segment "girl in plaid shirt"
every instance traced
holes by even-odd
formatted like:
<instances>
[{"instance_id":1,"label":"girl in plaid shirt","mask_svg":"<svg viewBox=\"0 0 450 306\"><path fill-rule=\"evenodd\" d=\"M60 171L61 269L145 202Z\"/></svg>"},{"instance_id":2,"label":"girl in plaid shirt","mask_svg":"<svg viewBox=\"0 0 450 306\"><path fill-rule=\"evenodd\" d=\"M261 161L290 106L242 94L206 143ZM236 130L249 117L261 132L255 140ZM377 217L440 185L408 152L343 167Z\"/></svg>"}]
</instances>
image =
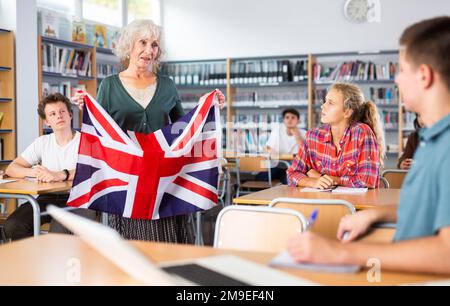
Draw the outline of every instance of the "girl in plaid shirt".
<instances>
[{"instance_id":1,"label":"girl in plaid shirt","mask_svg":"<svg viewBox=\"0 0 450 306\"><path fill-rule=\"evenodd\" d=\"M381 125L381 120L375 102L365 100L362 92L356 85L344 83L336 83L330 89L322 106L321 121L323 125L318 128L308 131L291 168L287 172L289 186L310 187L321 189L326 189L336 186L377 188L379 184L380 168L383 162L384 150L384 136Z\"/></svg>"}]
</instances>

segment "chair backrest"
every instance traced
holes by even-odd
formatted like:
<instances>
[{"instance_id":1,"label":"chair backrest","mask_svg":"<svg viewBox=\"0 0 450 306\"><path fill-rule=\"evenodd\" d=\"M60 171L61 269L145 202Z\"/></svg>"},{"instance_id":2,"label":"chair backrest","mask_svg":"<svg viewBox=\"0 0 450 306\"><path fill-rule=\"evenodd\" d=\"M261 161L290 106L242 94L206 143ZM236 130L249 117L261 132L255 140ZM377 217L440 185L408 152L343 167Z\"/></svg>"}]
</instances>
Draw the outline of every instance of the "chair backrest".
<instances>
[{"instance_id":1,"label":"chair backrest","mask_svg":"<svg viewBox=\"0 0 450 306\"><path fill-rule=\"evenodd\" d=\"M270 167L270 158L267 156L262 155L259 155L255 156L241 156L237 157L238 169L241 172L267 172Z\"/></svg>"},{"instance_id":2,"label":"chair backrest","mask_svg":"<svg viewBox=\"0 0 450 306\"><path fill-rule=\"evenodd\" d=\"M215 233L214 247L219 248L238 250L277 253L286 249L288 240L299 233L305 230L307 226L307 221L305 217L298 212L293 210L264 207L240 206L229 206L222 210L217 219Z\"/></svg>"},{"instance_id":3,"label":"chair backrest","mask_svg":"<svg viewBox=\"0 0 450 306\"><path fill-rule=\"evenodd\" d=\"M385 178L384 177L380 177L380 187L378 188L384 189L388 189L390 188L389 181Z\"/></svg>"},{"instance_id":4,"label":"chair backrest","mask_svg":"<svg viewBox=\"0 0 450 306\"><path fill-rule=\"evenodd\" d=\"M351 214L355 214L356 210L352 204L343 200L324 200L310 199L288 198L277 198L270 203L269 207L292 209L297 211L308 217L315 209L319 210L318 216L314 224L310 230L327 238L337 240L337 233L340 221L345 216Z\"/></svg>"},{"instance_id":5,"label":"chair backrest","mask_svg":"<svg viewBox=\"0 0 450 306\"><path fill-rule=\"evenodd\" d=\"M389 169L390 170L386 170L382 173L382 177L386 179L389 183L390 188L397 189L401 189L404 180L408 172L409 171L405 170Z\"/></svg>"}]
</instances>

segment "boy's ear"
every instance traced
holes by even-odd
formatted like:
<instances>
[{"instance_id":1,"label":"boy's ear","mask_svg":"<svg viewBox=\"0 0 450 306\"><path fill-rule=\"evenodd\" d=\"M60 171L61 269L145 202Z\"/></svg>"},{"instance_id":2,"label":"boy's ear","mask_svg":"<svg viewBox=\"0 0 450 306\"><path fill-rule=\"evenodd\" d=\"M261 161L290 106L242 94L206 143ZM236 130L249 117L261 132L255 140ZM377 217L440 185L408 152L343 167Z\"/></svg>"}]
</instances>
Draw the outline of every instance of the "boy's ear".
<instances>
[{"instance_id":1,"label":"boy's ear","mask_svg":"<svg viewBox=\"0 0 450 306\"><path fill-rule=\"evenodd\" d=\"M434 75L434 71L430 66L423 64L419 66L418 70L418 74L419 82L424 89L429 89L433 84L435 76Z\"/></svg>"},{"instance_id":2,"label":"boy's ear","mask_svg":"<svg viewBox=\"0 0 450 306\"><path fill-rule=\"evenodd\" d=\"M50 127L50 125L47 120L48 119L45 119L43 120L45 125L48 127Z\"/></svg>"}]
</instances>

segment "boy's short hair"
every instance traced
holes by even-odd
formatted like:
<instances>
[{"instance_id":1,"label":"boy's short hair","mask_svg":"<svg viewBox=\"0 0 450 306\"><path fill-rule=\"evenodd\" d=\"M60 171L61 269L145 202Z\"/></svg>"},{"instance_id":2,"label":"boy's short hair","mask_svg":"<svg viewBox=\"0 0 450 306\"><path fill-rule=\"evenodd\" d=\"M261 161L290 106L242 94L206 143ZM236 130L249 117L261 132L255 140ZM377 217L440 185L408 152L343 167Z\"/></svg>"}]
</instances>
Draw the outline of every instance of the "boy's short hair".
<instances>
[{"instance_id":1,"label":"boy's short hair","mask_svg":"<svg viewBox=\"0 0 450 306\"><path fill-rule=\"evenodd\" d=\"M300 116L299 112L295 109L287 109L285 110L284 110L282 114L283 118L288 114L290 114L295 115L299 120Z\"/></svg>"},{"instance_id":2,"label":"boy's short hair","mask_svg":"<svg viewBox=\"0 0 450 306\"><path fill-rule=\"evenodd\" d=\"M61 102L65 104L70 114L73 115L73 112L71 103L69 99L65 96L59 93L54 93L47 96L39 103L38 108L38 113L41 119L45 120L46 119L45 108L48 104L51 104Z\"/></svg>"},{"instance_id":3,"label":"boy's short hair","mask_svg":"<svg viewBox=\"0 0 450 306\"><path fill-rule=\"evenodd\" d=\"M404 31L400 39L400 44L406 48L406 56L413 65L427 64L440 74L448 89L450 92L450 58L449 54L450 46L450 16L443 16L422 21L412 25Z\"/></svg>"}]
</instances>

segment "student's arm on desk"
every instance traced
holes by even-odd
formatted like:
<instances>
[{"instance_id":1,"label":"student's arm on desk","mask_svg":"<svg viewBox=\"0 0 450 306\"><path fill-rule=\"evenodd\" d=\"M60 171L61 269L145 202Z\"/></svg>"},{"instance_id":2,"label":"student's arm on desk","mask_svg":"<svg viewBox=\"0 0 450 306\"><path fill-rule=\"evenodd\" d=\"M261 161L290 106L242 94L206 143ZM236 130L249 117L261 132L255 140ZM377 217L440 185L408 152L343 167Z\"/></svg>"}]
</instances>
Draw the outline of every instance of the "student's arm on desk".
<instances>
[{"instance_id":1,"label":"student's arm on desk","mask_svg":"<svg viewBox=\"0 0 450 306\"><path fill-rule=\"evenodd\" d=\"M397 271L442 274L450 274L450 262L448 259L450 252L450 227L440 229L440 233L436 236L395 243L388 244L384 245L356 243L347 245L344 250L343 262L351 262L365 265L370 258L375 258L379 259L384 269L395 270Z\"/></svg>"},{"instance_id":2,"label":"student's arm on desk","mask_svg":"<svg viewBox=\"0 0 450 306\"><path fill-rule=\"evenodd\" d=\"M18 157L7 167L6 171L6 175L13 178L37 177L37 170L32 168L32 165L28 163L25 159L21 157Z\"/></svg>"},{"instance_id":3,"label":"student's arm on desk","mask_svg":"<svg viewBox=\"0 0 450 306\"><path fill-rule=\"evenodd\" d=\"M339 227L338 231L337 238L343 242L346 243L352 242L360 238L364 235L370 230L371 226L377 223L397 223L397 211L398 207L394 205L392 206L386 206L373 209L364 210L357 213L353 215L348 215L342 218Z\"/></svg>"},{"instance_id":4,"label":"student's arm on desk","mask_svg":"<svg viewBox=\"0 0 450 306\"><path fill-rule=\"evenodd\" d=\"M58 171L54 172L42 166L38 166L36 167L37 171L37 180L45 183L56 182L61 182L65 180L66 176L66 175L65 171ZM75 174L75 170L69 170L68 169L69 173L68 181L72 181L74 178Z\"/></svg>"},{"instance_id":5,"label":"student's arm on desk","mask_svg":"<svg viewBox=\"0 0 450 306\"><path fill-rule=\"evenodd\" d=\"M23 157L18 157L10 164L6 170L6 175L13 178L22 178L31 177L36 178L40 181L45 182L57 182L64 181L66 175L64 171L53 172L42 166L36 166L34 169ZM75 170L69 170L69 181L73 181L75 174Z\"/></svg>"},{"instance_id":6,"label":"student's arm on desk","mask_svg":"<svg viewBox=\"0 0 450 306\"><path fill-rule=\"evenodd\" d=\"M304 263L357 265L366 266L369 259L375 258L380 260L383 269L405 272L444 274L450 274L450 262L447 257L450 252L450 227L445 227L440 230L437 236L430 237L395 243L379 244L370 244L361 242L349 243L343 243L326 239L308 231L293 238L289 241L288 248L290 255L298 262ZM338 235L342 237L344 232L349 231L350 235L348 241L352 241L364 234L372 224L380 222L395 222L397 218L396 208L392 206L378 209L363 211L351 217L355 219L343 220L340 226Z\"/></svg>"},{"instance_id":7,"label":"student's arm on desk","mask_svg":"<svg viewBox=\"0 0 450 306\"><path fill-rule=\"evenodd\" d=\"M366 266L369 260L375 258L381 262L381 266L383 270L388 270L402 272L429 273L434 274L450 274L450 262L447 255L450 254L450 227L440 229L440 233L436 236L395 243L381 244L354 243L350 244L344 244L326 239L308 231L290 240L288 247L289 252L294 260L301 263L325 264L348 265L355 265Z\"/></svg>"}]
</instances>

